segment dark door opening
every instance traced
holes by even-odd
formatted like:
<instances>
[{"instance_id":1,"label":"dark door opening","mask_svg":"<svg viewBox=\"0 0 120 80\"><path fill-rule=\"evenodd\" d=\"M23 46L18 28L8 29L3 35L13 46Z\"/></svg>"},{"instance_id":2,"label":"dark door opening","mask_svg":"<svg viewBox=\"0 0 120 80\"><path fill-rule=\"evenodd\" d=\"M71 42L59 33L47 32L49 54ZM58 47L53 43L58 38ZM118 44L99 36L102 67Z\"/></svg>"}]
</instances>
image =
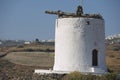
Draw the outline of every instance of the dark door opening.
<instances>
[{"instance_id":1,"label":"dark door opening","mask_svg":"<svg viewBox=\"0 0 120 80\"><path fill-rule=\"evenodd\" d=\"M98 52L95 48L92 52L92 66L98 66Z\"/></svg>"}]
</instances>

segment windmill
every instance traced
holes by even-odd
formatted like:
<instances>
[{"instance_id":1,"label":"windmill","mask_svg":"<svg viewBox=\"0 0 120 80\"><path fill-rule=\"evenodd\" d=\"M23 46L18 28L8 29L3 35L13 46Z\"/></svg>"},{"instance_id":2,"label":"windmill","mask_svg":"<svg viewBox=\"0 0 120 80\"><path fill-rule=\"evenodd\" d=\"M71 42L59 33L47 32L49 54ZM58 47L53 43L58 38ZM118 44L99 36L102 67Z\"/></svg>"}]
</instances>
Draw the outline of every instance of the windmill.
<instances>
[{"instance_id":1,"label":"windmill","mask_svg":"<svg viewBox=\"0 0 120 80\"><path fill-rule=\"evenodd\" d=\"M105 26L104 25L104 20L101 15L97 14L85 14L84 15L82 6L79 5L75 13L70 13L59 11L45 11L45 13L49 14L53 14L58 16L58 17L55 22L56 22L55 31L55 55L54 59L55 59L54 63L53 70L47 71L49 70L35 70L35 73L50 73L65 74L76 71L84 73L101 74L105 74L107 71L107 69L105 61L105 47L104 40L105 36L104 31ZM81 5L83 4L83 0L80 0Z\"/></svg>"}]
</instances>

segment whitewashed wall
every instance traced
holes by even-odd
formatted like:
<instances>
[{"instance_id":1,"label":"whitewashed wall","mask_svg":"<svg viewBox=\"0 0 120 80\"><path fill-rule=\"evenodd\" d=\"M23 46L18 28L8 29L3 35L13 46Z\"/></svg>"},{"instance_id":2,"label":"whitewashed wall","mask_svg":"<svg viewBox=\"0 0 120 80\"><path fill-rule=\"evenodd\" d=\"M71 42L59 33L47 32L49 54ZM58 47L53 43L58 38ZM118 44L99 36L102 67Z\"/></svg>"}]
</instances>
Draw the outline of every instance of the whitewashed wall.
<instances>
[{"instance_id":1,"label":"whitewashed wall","mask_svg":"<svg viewBox=\"0 0 120 80\"><path fill-rule=\"evenodd\" d=\"M92 72L97 73L101 72L102 73L106 72L105 53L105 46L104 42L105 36L104 24L104 20L91 18L58 18L60 19L56 19L56 23L55 40L55 59L54 66L53 70L58 71L73 71L88 72ZM97 49L98 51L98 65L97 67L93 67L92 64L92 51L93 49ZM89 20L89 24L87 23Z\"/></svg>"}]
</instances>

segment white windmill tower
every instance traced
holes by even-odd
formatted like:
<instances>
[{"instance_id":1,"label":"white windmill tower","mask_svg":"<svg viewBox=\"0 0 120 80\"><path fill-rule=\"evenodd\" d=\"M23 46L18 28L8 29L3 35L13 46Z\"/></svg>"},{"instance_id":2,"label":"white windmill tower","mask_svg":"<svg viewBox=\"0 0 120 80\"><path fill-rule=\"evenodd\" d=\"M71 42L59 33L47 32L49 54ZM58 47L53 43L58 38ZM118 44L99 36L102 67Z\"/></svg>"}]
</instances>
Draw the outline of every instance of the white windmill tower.
<instances>
[{"instance_id":1,"label":"white windmill tower","mask_svg":"<svg viewBox=\"0 0 120 80\"><path fill-rule=\"evenodd\" d=\"M77 9L76 13L67 13L60 11L46 11L46 13L50 14L54 14L58 15L58 18L56 19L55 40L55 58L53 70L53 73L62 72L70 72L77 71L85 73L102 74L106 73L107 71L106 64L105 43L105 27L104 20L101 15L97 14L85 14L84 15L82 6L78 6Z\"/></svg>"},{"instance_id":2,"label":"white windmill tower","mask_svg":"<svg viewBox=\"0 0 120 80\"><path fill-rule=\"evenodd\" d=\"M55 60L53 70L58 71L66 71L70 72L75 71L95 73L104 73L108 70L106 69L106 65L105 56L106 58L105 49L105 45L104 41L105 37L105 27L104 20L101 15L95 14L83 14L83 11L82 6L78 6L76 13L67 13L59 11L58 12L50 11L46 11L46 13L50 14L54 14L58 15L58 19L56 19L56 23L55 40Z\"/></svg>"}]
</instances>

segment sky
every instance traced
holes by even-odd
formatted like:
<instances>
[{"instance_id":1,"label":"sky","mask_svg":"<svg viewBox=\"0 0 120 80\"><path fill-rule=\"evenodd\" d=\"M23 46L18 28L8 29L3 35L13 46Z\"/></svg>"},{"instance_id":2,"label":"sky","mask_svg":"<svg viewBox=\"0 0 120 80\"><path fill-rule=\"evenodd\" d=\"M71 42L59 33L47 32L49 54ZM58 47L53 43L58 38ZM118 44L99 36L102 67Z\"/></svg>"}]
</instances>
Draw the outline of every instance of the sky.
<instances>
[{"instance_id":1,"label":"sky","mask_svg":"<svg viewBox=\"0 0 120 80\"><path fill-rule=\"evenodd\" d=\"M120 0L0 0L0 39L20 40L34 40L37 38L40 40L45 40L54 39L55 33L55 19L58 17L54 15L49 15L44 13L46 9L47 10L59 11L57 10L59 10L67 12L75 12L78 5L82 5L85 13L95 14L94 13L100 14L102 15L105 21L105 30L106 36L110 35L119 34L120 32L120 10Z\"/></svg>"}]
</instances>

